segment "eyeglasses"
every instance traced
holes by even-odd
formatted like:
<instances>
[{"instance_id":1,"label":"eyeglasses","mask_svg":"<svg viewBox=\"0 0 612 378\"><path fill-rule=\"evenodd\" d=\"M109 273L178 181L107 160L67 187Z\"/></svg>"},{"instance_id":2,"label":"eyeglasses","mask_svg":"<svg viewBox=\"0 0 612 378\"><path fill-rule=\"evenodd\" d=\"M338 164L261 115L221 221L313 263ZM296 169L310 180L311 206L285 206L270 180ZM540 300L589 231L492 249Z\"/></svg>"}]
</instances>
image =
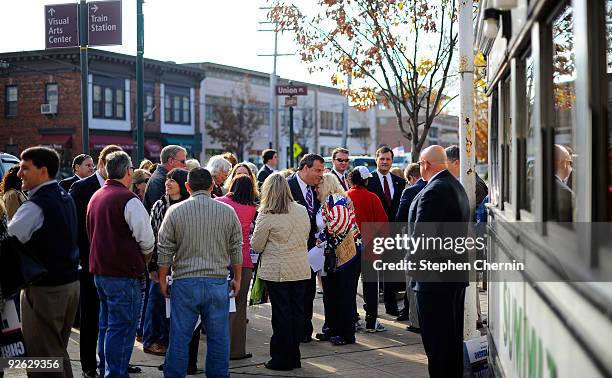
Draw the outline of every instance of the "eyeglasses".
<instances>
[{"instance_id":1,"label":"eyeglasses","mask_svg":"<svg viewBox=\"0 0 612 378\"><path fill-rule=\"evenodd\" d=\"M186 159L181 160L174 158L172 159L183 164L186 164Z\"/></svg>"},{"instance_id":2,"label":"eyeglasses","mask_svg":"<svg viewBox=\"0 0 612 378\"><path fill-rule=\"evenodd\" d=\"M349 161L349 159L334 159L337 161L341 163L348 163Z\"/></svg>"}]
</instances>

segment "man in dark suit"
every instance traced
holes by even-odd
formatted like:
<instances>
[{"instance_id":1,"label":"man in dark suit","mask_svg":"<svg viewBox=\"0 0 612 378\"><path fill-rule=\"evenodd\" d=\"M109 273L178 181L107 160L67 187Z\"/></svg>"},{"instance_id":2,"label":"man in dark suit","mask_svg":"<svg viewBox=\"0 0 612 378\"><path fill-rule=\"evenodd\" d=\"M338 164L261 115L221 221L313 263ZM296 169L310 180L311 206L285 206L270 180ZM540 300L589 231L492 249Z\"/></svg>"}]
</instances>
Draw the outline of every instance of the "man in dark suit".
<instances>
[{"instance_id":1,"label":"man in dark suit","mask_svg":"<svg viewBox=\"0 0 612 378\"><path fill-rule=\"evenodd\" d=\"M310 218L311 226L307 244L309 250L315 246L316 239L315 234L317 232L316 215L320 207L320 202L317 198L315 188L320 183L324 170L324 160L320 155L314 154L305 154L299 162L298 171L287 180L294 200L307 209ZM313 304L316 292L316 272L311 270L311 277L308 282L304 299L304 330L302 342L308 343L312 340L313 324L312 326Z\"/></svg>"},{"instance_id":2,"label":"man in dark suit","mask_svg":"<svg viewBox=\"0 0 612 378\"><path fill-rule=\"evenodd\" d=\"M95 167L92 159L89 155L83 154L78 154L73 160L72 167L74 174L73 176L60 181L59 184L66 192L68 192L73 183L80 180L90 176L94 173Z\"/></svg>"},{"instance_id":3,"label":"man in dark suit","mask_svg":"<svg viewBox=\"0 0 612 378\"><path fill-rule=\"evenodd\" d=\"M418 163L411 163L406 169L407 174L406 176L410 185L403 190L397 212L395 217L395 221L404 223L408 221L408 214L412 201L421 190L425 187L426 183L422 178L420 174L420 169Z\"/></svg>"},{"instance_id":4,"label":"man in dark suit","mask_svg":"<svg viewBox=\"0 0 612 378\"><path fill-rule=\"evenodd\" d=\"M80 264L82 268L80 272L80 359L84 377L96 377L97 362L96 355L99 327L99 300L93 276L89 271L89 251L90 247L86 227L86 215L89 202L94 193L103 186L107 176L105 168L105 157L113 152L122 151L121 147L114 145L107 145L100 153L98 158L97 169L94 174L73 184L69 192L75 203L77 212L78 230L77 242L79 249Z\"/></svg>"},{"instance_id":5,"label":"man in dark suit","mask_svg":"<svg viewBox=\"0 0 612 378\"><path fill-rule=\"evenodd\" d=\"M410 163L405 170L406 178L410 186L406 187L402 193L399 206L395 217L396 222L407 223L408 221L408 214L412 201L421 190L425 187L426 183L421 177L419 164L415 163ZM396 320L399 321L403 321L410 320L410 300L414 300L414 294L411 287L409 287L407 283L406 292L404 296L404 306ZM411 325L407 328L415 333L418 329L418 322L414 313L412 316Z\"/></svg>"},{"instance_id":6,"label":"man in dark suit","mask_svg":"<svg viewBox=\"0 0 612 378\"><path fill-rule=\"evenodd\" d=\"M262 159L264 164L258 172L257 175L257 180L260 187L267 177L274 172L277 166L278 162L278 155L276 150L271 149L267 149L262 152Z\"/></svg>"},{"instance_id":7,"label":"man in dark suit","mask_svg":"<svg viewBox=\"0 0 612 378\"><path fill-rule=\"evenodd\" d=\"M415 288L418 314L422 339L427 356L430 377L463 377L463 330L465 289L468 285L464 276L454 275L450 280L446 275L434 282L429 275L418 276ZM427 237L432 236L443 238L448 237L466 237L468 230L468 223L470 218L468 197L463 187L447 169L446 151L440 146L434 145L425 149L421 154L419 163L422 177L428 183L412 202L409 213L409 219L412 235L418 237L423 234ZM416 249L416 258L427 256L429 261L439 259L446 260L444 251L425 250L421 255ZM448 251L452 256L459 257L452 251Z\"/></svg>"},{"instance_id":8,"label":"man in dark suit","mask_svg":"<svg viewBox=\"0 0 612 378\"><path fill-rule=\"evenodd\" d=\"M400 199L406 183L404 179L390 173L394 155L392 150L386 146L382 146L376 152L376 161L377 169L372 172L373 177L368 180L368 185L367 189L377 195L382 203L388 218L388 222L394 222ZM393 316L399 316L399 311L396 296L399 291L403 290L403 284L398 282L384 282L384 300L386 313Z\"/></svg>"},{"instance_id":9,"label":"man in dark suit","mask_svg":"<svg viewBox=\"0 0 612 378\"><path fill-rule=\"evenodd\" d=\"M347 176L349 163L349 150L340 147L336 148L332 151L332 164L333 166L331 172L335 175L343 189L346 191L351 188L350 187Z\"/></svg>"},{"instance_id":10,"label":"man in dark suit","mask_svg":"<svg viewBox=\"0 0 612 378\"><path fill-rule=\"evenodd\" d=\"M448 165L448 170L452 173L455 178L460 179L460 148L456 145L452 145L445 149L447 157ZM481 204L484 199L488 194L488 188L486 184L482 178L475 172L475 203L476 207Z\"/></svg>"}]
</instances>

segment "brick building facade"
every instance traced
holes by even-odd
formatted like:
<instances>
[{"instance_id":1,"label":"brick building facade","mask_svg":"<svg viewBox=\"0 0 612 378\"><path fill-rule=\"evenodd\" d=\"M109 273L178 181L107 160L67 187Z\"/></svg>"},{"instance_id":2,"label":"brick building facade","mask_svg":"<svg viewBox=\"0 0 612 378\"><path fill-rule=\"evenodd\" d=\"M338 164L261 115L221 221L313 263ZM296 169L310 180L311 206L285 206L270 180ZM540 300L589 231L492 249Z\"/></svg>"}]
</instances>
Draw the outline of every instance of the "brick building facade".
<instances>
[{"instance_id":1,"label":"brick building facade","mask_svg":"<svg viewBox=\"0 0 612 378\"><path fill-rule=\"evenodd\" d=\"M81 100L79 57L79 49L60 49L49 51L35 51L0 54L0 121L0 150L16 155L29 146L45 145L56 149L62 155L62 168L65 174L69 173L70 161L76 155L82 153ZM180 144L186 147L190 156L198 157L201 151L200 116L200 83L204 78L204 70L178 64L145 59L145 156L157 161L162 146L166 144ZM89 49L89 153L95 157L103 146L110 143L119 144L134 157L136 153L135 136L136 83L135 78L135 57L101 50Z\"/></svg>"}]
</instances>

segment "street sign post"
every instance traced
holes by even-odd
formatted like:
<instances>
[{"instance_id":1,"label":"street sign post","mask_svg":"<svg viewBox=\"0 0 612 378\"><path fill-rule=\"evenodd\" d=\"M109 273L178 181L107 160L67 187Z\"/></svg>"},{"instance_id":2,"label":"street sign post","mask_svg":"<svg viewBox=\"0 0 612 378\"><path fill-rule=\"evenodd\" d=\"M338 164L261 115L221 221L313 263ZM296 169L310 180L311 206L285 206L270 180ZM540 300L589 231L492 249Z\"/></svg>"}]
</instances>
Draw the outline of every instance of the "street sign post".
<instances>
[{"instance_id":1,"label":"street sign post","mask_svg":"<svg viewBox=\"0 0 612 378\"><path fill-rule=\"evenodd\" d=\"M279 96L283 95L288 96L303 96L308 94L307 91L308 86L295 86L291 84L287 85L277 85L276 88L276 94Z\"/></svg>"},{"instance_id":2,"label":"street sign post","mask_svg":"<svg viewBox=\"0 0 612 378\"><path fill-rule=\"evenodd\" d=\"M297 105L297 97L295 96L288 96L286 97L285 98L285 107L296 107Z\"/></svg>"},{"instance_id":3,"label":"street sign post","mask_svg":"<svg viewBox=\"0 0 612 378\"><path fill-rule=\"evenodd\" d=\"M79 46L79 34L78 3L70 3L68 4L45 5L45 48L48 49L54 48L73 47Z\"/></svg>"},{"instance_id":4,"label":"street sign post","mask_svg":"<svg viewBox=\"0 0 612 378\"><path fill-rule=\"evenodd\" d=\"M122 23L121 0L113 0L111 1L93 1L88 3L88 22L89 46L118 45L122 45Z\"/></svg>"}]
</instances>

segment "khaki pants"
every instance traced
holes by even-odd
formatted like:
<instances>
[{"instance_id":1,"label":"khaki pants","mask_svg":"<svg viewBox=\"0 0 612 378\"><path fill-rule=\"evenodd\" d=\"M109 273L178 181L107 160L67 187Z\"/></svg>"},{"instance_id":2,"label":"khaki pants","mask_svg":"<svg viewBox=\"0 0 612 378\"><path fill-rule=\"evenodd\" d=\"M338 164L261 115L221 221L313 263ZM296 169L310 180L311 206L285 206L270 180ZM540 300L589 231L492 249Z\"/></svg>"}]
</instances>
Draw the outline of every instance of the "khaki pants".
<instances>
[{"instance_id":1,"label":"khaki pants","mask_svg":"<svg viewBox=\"0 0 612 378\"><path fill-rule=\"evenodd\" d=\"M21 307L21 318L23 335L29 357L54 357L63 359L64 373L28 373L28 377L73 377L69 356L67 350L72 325L77 311L79 296L79 281L59 286L31 286L22 290L20 299Z\"/></svg>"},{"instance_id":2,"label":"khaki pants","mask_svg":"<svg viewBox=\"0 0 612 378\"><path fill-rule=\"evenodd\" d=\"M245 348L246 340L246 319L247 297L253 271L251 268L242 268L241 286L237 297L236 298L236 312L230 314L229 322L230 328L230 358L238 358L243 356L247 353Z\"/></svg>"}]
</instances>

